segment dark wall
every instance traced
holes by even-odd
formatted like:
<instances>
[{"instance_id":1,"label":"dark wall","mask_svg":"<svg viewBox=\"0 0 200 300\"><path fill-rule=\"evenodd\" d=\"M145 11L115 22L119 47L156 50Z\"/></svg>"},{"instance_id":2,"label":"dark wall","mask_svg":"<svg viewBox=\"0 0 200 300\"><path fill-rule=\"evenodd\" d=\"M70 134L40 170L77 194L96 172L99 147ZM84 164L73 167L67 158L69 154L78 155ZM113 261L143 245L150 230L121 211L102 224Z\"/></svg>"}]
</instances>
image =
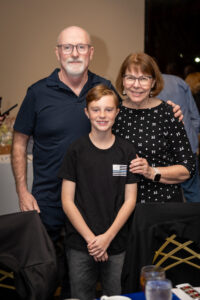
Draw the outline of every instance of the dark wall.
<instances>
[{"instance_id":1,"label":"dark wall","mask_svg":"<svg viewBox=\"0 0 200 300\"><path fill-rule=\"evenodd\" d=\"M184 78L184 69L186 65L191 65L199 71L200 69L200 63L194 63L194 57L199 56L200 58L200 36L199 32L200 24L200 0L145 0L145 52L155 57L160 67L162 72L165 72L169 65L175 67L174 73Z\"/></svg>"}]
</instances>

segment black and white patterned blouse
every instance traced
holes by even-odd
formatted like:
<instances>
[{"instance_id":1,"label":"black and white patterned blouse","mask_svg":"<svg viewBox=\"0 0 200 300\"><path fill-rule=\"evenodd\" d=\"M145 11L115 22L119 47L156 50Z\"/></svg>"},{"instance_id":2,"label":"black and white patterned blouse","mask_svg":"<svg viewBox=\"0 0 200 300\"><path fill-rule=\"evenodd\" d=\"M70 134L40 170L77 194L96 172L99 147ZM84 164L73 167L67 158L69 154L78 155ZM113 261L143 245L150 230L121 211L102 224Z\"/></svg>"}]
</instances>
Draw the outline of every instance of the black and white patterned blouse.
<instances>
[{"instance_id":1,"label":"black and white patterned blouse","mask_svg":"<svg viewBox=\"0 0 200 300\"><path fill-rule=\"evenodd\" d=\"M145 109L134 109L121 106L113 128L114 133L132 142L133 142L139 156L147 159L150 166L154 167L176 165L183 165L188 169L191 175L193 175L195 170L195 160L182 122L179 122L177 118L175 118L171 106L164 102L161 103L161 104L153 108ZM138 202L144 203L147 202L176 202L181 201L180 194L180 186L177 184L166 184L154 182L141 175L141 180L138 184Z\"/></svg>"}]
</instances>

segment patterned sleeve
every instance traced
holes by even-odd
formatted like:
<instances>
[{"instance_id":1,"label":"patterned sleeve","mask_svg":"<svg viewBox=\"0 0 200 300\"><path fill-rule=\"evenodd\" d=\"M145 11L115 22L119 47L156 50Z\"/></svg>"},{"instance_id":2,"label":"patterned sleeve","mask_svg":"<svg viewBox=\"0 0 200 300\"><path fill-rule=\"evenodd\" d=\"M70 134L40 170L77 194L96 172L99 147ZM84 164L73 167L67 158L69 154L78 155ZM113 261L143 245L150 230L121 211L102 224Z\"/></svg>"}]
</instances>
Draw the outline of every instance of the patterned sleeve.
<instances>
[{"instance_id":1,"label":"patterned sleeve","mask_svg":"<svg viewBox=\"0 0 200 300\"><path fill-rule=\"evenodd\" d=\"M190 176L193 176L195 172L195 158L193 153L191 149L190 143L187 136L183 123L181 122L176 118L175 118L171 107L167 104L166 103L167 108L165 114L166 112L166 117L164 121L164 122L168 122L168 124L166 124L168 128L168 141L170 149L170 153L171 153L173 158L174 158L173 164L178 165L182 165L187 168L190 174Z\"/></svg>"}]
</instances>

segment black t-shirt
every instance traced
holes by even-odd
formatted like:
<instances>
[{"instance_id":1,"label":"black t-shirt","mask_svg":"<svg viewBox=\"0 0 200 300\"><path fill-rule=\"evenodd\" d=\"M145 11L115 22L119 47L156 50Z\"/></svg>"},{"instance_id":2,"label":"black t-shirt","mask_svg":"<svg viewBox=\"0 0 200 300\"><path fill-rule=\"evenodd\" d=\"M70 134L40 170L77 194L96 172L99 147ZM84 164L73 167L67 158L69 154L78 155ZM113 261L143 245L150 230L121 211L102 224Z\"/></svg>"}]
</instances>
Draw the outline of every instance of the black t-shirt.
<instances>
[{"instance_id":1,"label":"black t-shirt","mask_svg":"<svg viewBox=\"0 0 200 300\"><path fill-rule=\"evenodd\" d=\"M129 172L129 163L136 155L134 146L129 142L117 136L114 143L110 148L103 150L94 146L87 135L74 142L69 148L64 159L63 163L59 172L59 177L76 182L75 203L85 221L94 234L97 235L104 233L110 227L123 203L124 199L125 185L129 183L134 183L139 181L139 176ZM67 242L67 246L73 248L81 250L87 250L87 246L85 241L75 229L69 221L67 221L67 232L66 236ZM127 226L125 225L113 240L108 250L108 254L114 254L122 252L125 248L125 244L127 236Z\"/></svg>"}]
</instances>

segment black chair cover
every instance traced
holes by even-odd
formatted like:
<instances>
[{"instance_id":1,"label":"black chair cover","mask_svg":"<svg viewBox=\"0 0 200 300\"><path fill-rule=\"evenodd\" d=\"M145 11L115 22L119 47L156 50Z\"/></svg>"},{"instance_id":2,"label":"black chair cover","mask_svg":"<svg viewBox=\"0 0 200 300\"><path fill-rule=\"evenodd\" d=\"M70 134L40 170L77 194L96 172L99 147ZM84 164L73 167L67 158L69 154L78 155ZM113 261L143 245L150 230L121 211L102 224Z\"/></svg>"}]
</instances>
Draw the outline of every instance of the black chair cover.
<instances>
[{"instance_id":1,"label":"black chair cover","mask_svg":"<svg viewBox=\"0 0 200 300\"><path fill-rule=\"evenodd\" d=\"M128 239L126 256L122 274L122 287L123 293L128 293L140 291L140 284L139 279L142 266L153 264L153 260L155 253L161 246L167 237L175 234L179 242L184 242L190 240L195 242L188 246L188 247L199 253L199 257L192 261L200 266L200 203L166 203L160 204L150 203L148 204L137 204L130 229L129 239ZM200 286L200 269L196 268L186 263L182 263L166 271L166 277L172 280L173 286L180 283L184 283L188 282L194 286ZM174 254L174 256L181 254L182 257L185 257L187 251L181 250ZM169 244L163 251L170 251L176 247L172 244ZM158 262L161 257L159 257L154 263ZM170 263L177 260L172 259ZM165 267L167 260L164 265L160 266Z\"/></svg>"},{"instance_id":2,"label":"black chair cover","mask_svg":"<svg viewBox=\"0 0 200 300\"><path fill-rule=\"evenodd\" d=\"M57 265L54 247L40 219L39 214L35 211L29 211L27 212L22 212L5 215L0 216L0 269L10 270L14 272L14 281L17 293L20 299L33 300L45 300L53 294L57 283ZM0 293L4 293L3 288L1 288Z\"/></svg>"}]
</instances>

